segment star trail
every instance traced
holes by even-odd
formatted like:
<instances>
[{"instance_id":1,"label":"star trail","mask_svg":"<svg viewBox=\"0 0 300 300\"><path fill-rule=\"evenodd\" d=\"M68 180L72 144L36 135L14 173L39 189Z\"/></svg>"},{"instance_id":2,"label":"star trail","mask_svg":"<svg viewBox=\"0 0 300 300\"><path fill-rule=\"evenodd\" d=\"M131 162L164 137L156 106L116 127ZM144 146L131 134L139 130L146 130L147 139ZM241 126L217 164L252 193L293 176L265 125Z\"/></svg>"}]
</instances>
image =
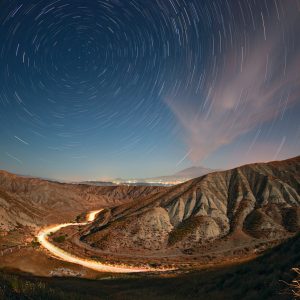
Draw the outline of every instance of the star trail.
<instances>
[{"instance_id":1,"label":"star trail","mask_svg":"<svg viewBox=\"0 0 300 300\"><path fill-rule=\"evenodd\" d=\"M187 166L201 164L215 168L225 168L248 162L286 158L300 153L300 90L300 2L279 0L150 0L92 0L22 1L6 0L0 2L0 126L0 168L23 174L64 179L98 179L102 177L143 177L168 174Z\"/></svg>"}]
</instances>

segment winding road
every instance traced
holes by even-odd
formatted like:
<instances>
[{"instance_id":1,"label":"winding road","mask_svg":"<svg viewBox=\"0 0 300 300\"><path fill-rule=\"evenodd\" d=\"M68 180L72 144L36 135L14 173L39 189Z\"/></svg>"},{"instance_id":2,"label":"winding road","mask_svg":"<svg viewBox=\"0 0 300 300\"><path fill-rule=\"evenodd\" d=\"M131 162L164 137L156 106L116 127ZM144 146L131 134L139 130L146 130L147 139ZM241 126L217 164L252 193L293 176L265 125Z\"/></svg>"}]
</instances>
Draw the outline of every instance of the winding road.
<instances>
[{"instance_id":1,"label":"winding road","mask_svg":"<svg viewBox=\"0 0 300 300\"><path fill-rule=\"evenodd\" d=\"M119 265L109 265L94 261L89 259L81 258L70 253L69 253L53 244L49 241L48 236L52 233L56 232L62 228L70 226L82 226L94 221L98 213L102 212L102 209L89 212L87 216L87 222L79 223L66 223L58 225L55 225L44 228L38 233L37 238L40 244L56 257L64 261L76 264L98 271L103 272L124 273L145 272L154 271L154 269L148 268L126 267Z\"/></svg>"}]
</instances>

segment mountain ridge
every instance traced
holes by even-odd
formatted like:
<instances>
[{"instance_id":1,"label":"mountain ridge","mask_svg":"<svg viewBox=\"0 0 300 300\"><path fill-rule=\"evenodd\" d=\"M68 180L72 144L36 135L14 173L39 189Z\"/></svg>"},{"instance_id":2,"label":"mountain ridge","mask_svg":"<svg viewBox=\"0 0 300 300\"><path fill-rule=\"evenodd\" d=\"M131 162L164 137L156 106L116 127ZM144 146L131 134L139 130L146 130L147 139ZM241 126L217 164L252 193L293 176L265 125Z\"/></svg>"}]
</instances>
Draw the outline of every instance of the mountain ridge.
<instances>
[{"instance_id":1,"label":"mountain ridge","mask_svg":"<svg viewBox=\"0 0 300 300\"><path fill-rule=\"evenodd\" d=\"M300 230L300 156L282 161L250 164L225 171L216 172L191 180L162 191L154 195L143 197L136 201L109 209L100 214L94 225L88 225L80 239L93 247L109 251L119 251L126 249L130 251L151 251L164 250L174 247L182 249L196 248L202 243L208 243L228 237L241 236L241 240L252 239L274 239L292 235ZM119 243L113 243L115 239Z\"/></svg>"},{"instance_id":2,"label":"mountain ridge","mask_svg":"<svg viewBox=\"0 0 300 300\"><path fill-rule=\"evenodd\" d=\"M143 194L154 193L161 190L163 187L147 187L117 186L105 186L101 187L81 184L76 185L72 184L50 181L43 179L21 176L10 173L6 171L0 171L0 230L4 231L8 231L19 225L36 227L46 224L69 220L73 220L77 215L83 212L101 207L113 206L130 201Z\"/></svg>"}]
</instances>

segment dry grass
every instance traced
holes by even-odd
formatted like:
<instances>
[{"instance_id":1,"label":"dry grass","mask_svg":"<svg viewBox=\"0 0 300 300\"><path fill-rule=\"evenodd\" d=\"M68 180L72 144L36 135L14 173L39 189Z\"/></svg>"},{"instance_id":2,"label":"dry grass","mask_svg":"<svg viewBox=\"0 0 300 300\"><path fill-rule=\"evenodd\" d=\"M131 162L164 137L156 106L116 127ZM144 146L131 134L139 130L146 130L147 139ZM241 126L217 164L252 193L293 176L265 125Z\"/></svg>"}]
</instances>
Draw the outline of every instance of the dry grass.
<instances>
[{"instance_id":1,"label":"dry grass","mask_svg":"<svg viewBox=\"0 0 300 300\"><path fill-rule=\"evenodd\" d=\"M300 299L300 268L293 268L293 272L294 270L297 274L297 277L293 280L291 284L289 284L289 285L291 289L291 291L295 299Z\"/></svg>"}]
</instances>

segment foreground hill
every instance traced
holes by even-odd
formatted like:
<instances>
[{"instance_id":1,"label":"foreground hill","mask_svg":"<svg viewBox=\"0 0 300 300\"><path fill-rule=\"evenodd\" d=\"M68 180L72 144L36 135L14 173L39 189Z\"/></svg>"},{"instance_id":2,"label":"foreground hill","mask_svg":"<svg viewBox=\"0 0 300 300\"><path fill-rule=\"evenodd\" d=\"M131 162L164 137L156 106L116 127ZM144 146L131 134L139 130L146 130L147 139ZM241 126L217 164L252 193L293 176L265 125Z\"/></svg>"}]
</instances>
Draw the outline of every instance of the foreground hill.
<instances>
[{"instance_id":1,"label":"foreground hill","mask_svg":"<svg viewBox=\"0 0 300 300\"><path fill-rule=\"evenodd\" d=\"M293 267L300 266L300 236L299 234L257 259L243 264L215 269L211 269L168 277L150 276L126 276L126 278L109 278L105 275L105 280L88 280L69 278L39 278L11 275L0 272L0 299L51 299L55 300L62 299L145 299L201 299L230 300L234 299L253 300L285 300L292 299L291 288L287 285L296 277L296 273L291 270Z\"/></svg>"},{"instance_id":2,"label":"foreground hill","mask_svg":"<svg viewBox=\"0 0 300 300\"><path fill-rule=\"evenodd\" d=\"M97 186L68 184L55 182L33 178L18 176L4 171L0 171L0 231L7 231L12 229L19 225L28 226L37 226L49 223L64 222L68 220L68 218L72 219L79 213L93 209L97 209L100 207L113 206L128 202L138 197L153 194L157 192L162 191L163 187L138 187L120 186L98 187Z\"/></svg>"},{"instance_id":3,"label":"foreground hill","mask_svg":"<svg viewBox=\"0 0 300 300\"><path fill-rule=\"evenodd\" d=\"M209 250L209 245L222 241L219 248L214 246L214 251L228 246L230 248L232 244L228 245L228 241L236 245L248 240L254 245L256 240L268 241L281 239L292 235L300 230L300 156L288 160L275 162L251 164L226 171L212 173L170 188L150 196L142 197L136 201L113 208L106 209L92 225L87 226L81 234L81 240L97 249L113 252L152 252L170 250L192 251Z\"/></svg>"}]
</instances>

